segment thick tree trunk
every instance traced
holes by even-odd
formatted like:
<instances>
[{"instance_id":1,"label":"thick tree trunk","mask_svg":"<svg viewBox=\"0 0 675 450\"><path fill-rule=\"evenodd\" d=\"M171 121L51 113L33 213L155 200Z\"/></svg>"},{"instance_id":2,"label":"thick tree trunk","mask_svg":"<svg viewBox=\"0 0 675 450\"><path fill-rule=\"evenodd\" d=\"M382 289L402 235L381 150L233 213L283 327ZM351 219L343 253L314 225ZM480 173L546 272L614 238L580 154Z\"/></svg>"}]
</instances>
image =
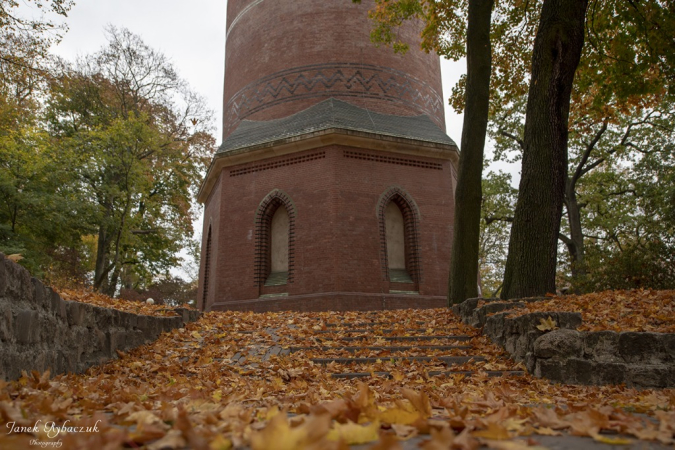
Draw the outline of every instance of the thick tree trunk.
<instances>
[{"instance_id":1,"label":"thick tree trunk","mask_svg":"<svg viewBox=\"0 0 675 450\"><path fill-rule=\"evenodd\" d=\"M482 189L481 185L484 147L488 120L491 67L491 56L490 29L493 0L470 0L469 5L467 35L467 74L466 97L457 185L455 195L455 210L452 255L449 282L449 304L455 304L478 295L478 262Z\"/></svg>"},{"instance_id":2,"label":"thick tree trunk","mask_svg":"<svg viewBox=\"0 0 675 450\"><path fill-rule=\"evenodd\" d=\"M501 295L503 299L543 295L555 291L555 280L557 260L557 247L567 175L567 162L568 117L571 92L584 41L584 25L588 0L544 0L533 52L532 71L527 108L521 178L517 203L512 227L503 288Z\"/></svg>"}]
</instances>

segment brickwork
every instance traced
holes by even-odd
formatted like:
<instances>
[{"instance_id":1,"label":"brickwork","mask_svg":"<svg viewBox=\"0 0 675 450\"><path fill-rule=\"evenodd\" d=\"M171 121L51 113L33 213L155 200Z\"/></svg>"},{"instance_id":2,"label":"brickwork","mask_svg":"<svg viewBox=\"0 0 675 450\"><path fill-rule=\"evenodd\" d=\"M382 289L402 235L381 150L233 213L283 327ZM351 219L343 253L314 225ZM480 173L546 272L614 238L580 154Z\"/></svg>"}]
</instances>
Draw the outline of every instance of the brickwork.
<instances>
[{"instance_id":1,"label":"brickwork","mask_svg":"<svg viewBox=\"0 0 675 450\"><path fill-rule=\"evenodd\" d=\"M390 164L390 158L399 156L387 152L332 145L295 154L292 158L304 158L302 164L282 164L288 157L269 158L265 163L275 165L274 169L263 171L248 170L260 163L241 164L224 169L206 207L203 233L208 233L208 224L221 223L219 231L212 236L212 281L207 294L207 307L215 309L247 309L260 310L297 308L306 310L337 309L369 309L442 306L445 301L453 215L451 161L420 157L405 157L406 165ZM294 214L292 283L272 288L262 288L257 246L258 239L256 218L271 192L282 192L294 206L286 208ZM395 286L384 276L381 231L381 207L388 201L397 201L405 215L408 210L411 242L410 256L415 255L415 285ZM391 294L389 290L418 290L418 295ZM260 299L261 295L277 293L288 296ZM356 151L365 156L358 159L348 156ZM322 158L305 158L318 153L322 153ZM228 176L234 172L242 174L234 177Z\"/></svg>"},{"instance_id":2,"label":"brickwork","mask_svg":"<svg viewBox=\"0 0 675 450\"><path fill-rule=\"evenodd\" d=\"M445 306L453 217L453 162L458 160L455 144L446 136L439 57L419 50L420 23L407 23L397 36L411 46L405 55L371 44L368 11L375 6L374 1L258 0L228 0L223 127L224 144L216 155L198 197L205 204L202 255L208 254L208 264L202 259L198 300L202 309L282 310L375 309ZM393 202L403 215L405 270L389 273L384 210ZM281 206L289 213L288 272L278 272L270 279L271 219Z\"/></svg>"},{"instance_id":3,"label":"brickwork","mask_svg":"<svg viewBox=\"0 0 675 450\"><path fill-rule=\"evenodd\" d=\"M407 115L428 114L441 129L445 128L440 72L440 63L437 55L425 53L419 49L419 30L413 23L404 27L399 36L411 46L405 55L395 53L388 46L376 47L370 42L369 35L372 26L366 12L374 6L373 0L365 0L360 4L343 1L289 0L229 0L227 14L226 69L224 91L224 137L230 134L242 119L266 120L284 117L303 110L329 97L340 98L361 107L388 114Z\"/></svg>"}]
</instances>

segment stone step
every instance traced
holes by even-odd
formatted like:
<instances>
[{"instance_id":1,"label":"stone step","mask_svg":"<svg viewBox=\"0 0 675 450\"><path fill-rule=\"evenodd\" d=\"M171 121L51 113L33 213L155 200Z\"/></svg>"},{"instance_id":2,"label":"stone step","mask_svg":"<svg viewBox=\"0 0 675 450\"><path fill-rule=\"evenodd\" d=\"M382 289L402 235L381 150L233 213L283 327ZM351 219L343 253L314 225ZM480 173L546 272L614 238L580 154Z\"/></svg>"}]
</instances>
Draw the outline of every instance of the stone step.
<instances>
[{"instance_id":1,"label":"stone step","mask_svg":"<svg viewBox=\"0 0 675 450\"><path fill-rule=\"evenodd\" d=\"M357 341L375 337L376 338L388 341L419 341L439 339L440 340L468 341L472 339L472 336L462 335L422 335L420 336L390 336L348 337L341 337L335 340L350 341Z\"/></svg>"},{"instance_id":2,"label":"stone step","mask_svg":"<svg viewBox=\"0 0 675 450\"><path fill-rule=\"evenodd\" d=\"M373 374L380 377L392 378L391 373L389 372L349 372L345 373L330 374L332 378L352 379L357 378L364 378L371 377ZM456 375L463 375L470 377L480 372L473 371L430 371L426 374L429 376ZM484 371L488 376L492 378L506 376L520 376L524 375L525 371Z\"/></svg>"},{"instance_id":3,"label":"stone step","mask_svg":"<svg viewBox=\"0 0 675 450\"><path fill-rule=\"evenodd\" d=\"M451 356L412 356L390 357L385 357L381 358L375 357L347 358L312 358L311 361L318 364L329 364L333 362L341 364L356 364L361 363L366 364L375 363L379 361L394 361L398 362L407 361L422 361L426 362L431 361L437 361L447 365L454 365L466 363L472 360L477 362L487 360L481 356Z\"/></svg>"},{"instance_id":4,"label":"stone step","mask_svg":"<svg viewBox=\"0 0 675 450\"><path fill-rule=\"evenodd\" d=\"M375 330L369 329L356 329L344 328L346 329L332 330L316 330L315 333L319 334L340 332L347 333L371 333ZM416 333L423 333L428 330L424 328L413 329L399 328L391 328L389 329L380 329L375 331L388 334L395 332ZM434 331L439 330L438 328L435 328Z\"/></svg>"},{"instance_id":5,"label":"stone step","mask_svg":"<svg viewBox=\"0 0 675 450\"><path fill-rule=\"evenodd\" d=\"M362 322L356 321L351 323L352 326L392 326L401 325L400 321L396 323L388 322ZM342 327L345 325L342 323L325 323L326 327ZM418 326L426 325L424 321L415 321L411 322Z\"/></svg>"},{"instance_id":6,"label":"stone step","mask_svg":"<svg viewBox=\"0 0 675 450\"><path fill-rule=\"evenodd\" d=\"M470 346L438 345L422 345L418 346L339 346L296 347L290 347L290 353L315 350L325 351L332 350L352 352L361 350L384 351L391 351L396 352L412 350L449 350L460 349L464 350L473 348Z\"/></svg>"}]
</instances>

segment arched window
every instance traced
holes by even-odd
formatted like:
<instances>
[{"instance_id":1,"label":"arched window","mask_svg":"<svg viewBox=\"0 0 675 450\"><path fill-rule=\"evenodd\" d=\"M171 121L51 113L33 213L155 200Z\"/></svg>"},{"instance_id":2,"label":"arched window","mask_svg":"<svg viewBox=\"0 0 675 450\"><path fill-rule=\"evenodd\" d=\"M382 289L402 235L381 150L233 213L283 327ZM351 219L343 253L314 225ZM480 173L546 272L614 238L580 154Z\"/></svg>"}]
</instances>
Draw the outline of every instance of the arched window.
<instances>
[{"instance_id":1,"label":"arched window","mask_svg":"<svg viewBox=\"0 0 675 450\"><path fill-rule=\"evenodd\" d=\"M405 190L397 186L392 186L380 197L377 207L377 213L379 221L382 253L382 266L384 277L388 281L396 283L412 283L419 284L421 280L421 270L418 232L419 228L419 212L416 204Z\"/></svg>"},{"instance_id":2,"label":"arched window","mask_svg":"<svg viewBox=\"0 0 675 450\"><path fill-rule=\"evenodd\" d=\"M271 221L270 232L270 245L269 250L270 272L265 282L266 286L286 284L288 279L289 233L289 216L285 207L280 204L276 209Z\"/></svg>"},{"instance_id":3,"label":"arched window","mask_svg":"<svg viewBox=\"0 0 675 450\"><path fill-rule=\"evenodd\" d=\"M211 226L209 226L209 230L208 232L205 253L204 271L203 284L203 292L201 308L202 312L206 310L206 305L208 298L208 294L210 278L211 254Z\"/></svg>"},{"instance_id":4,"label":"arched window","mask_svg":"<svg viewBox=\"0 0 675 450\"><path fill-rule=\"evenodd\" d=\"M387 249L387 263L389 278L391 281L412 283L413 281L406 267L406 259L405 226L402 212L396 203L392 201L387 206L385 210L386 245Z\"/></svg>"},{"instance_id":5,"label":"arched window","mask_svg":"<svg viewBox=\"0 0 675 450\"><path fill-rule=\"evenodd\" d=\"M255 262L255 285L260 286L275 286L288 284L293 282L293 275L295 224L296 212L295 207L290 197L281 190L275 189L263 199L258 208L255 221L256 239Z\"/></svg>"}]
</instances>

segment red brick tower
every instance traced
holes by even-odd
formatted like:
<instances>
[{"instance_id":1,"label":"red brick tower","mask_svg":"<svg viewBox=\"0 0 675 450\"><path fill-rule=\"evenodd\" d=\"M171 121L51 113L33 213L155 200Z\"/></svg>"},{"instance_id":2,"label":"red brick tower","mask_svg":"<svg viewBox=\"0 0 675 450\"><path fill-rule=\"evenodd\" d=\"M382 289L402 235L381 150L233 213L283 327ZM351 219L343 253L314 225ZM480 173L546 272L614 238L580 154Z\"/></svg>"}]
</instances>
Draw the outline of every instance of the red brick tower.
<instances>
[{"instance_id":1,"label":"red brick tower","mask_svg":"<svg viewBox=\"0 0 675 450\"><path fill-rule=\"evenodd\" d=\"M284 310L371 309L444 306L445 302L452 230L454 165L458 158L457 146L445 133L439 58L419 51L413 26L402 32L412 49L405 55L395 54L389 47L376 48L369 40L370 23L366 13L373 2L297 0L228 0L224 97L223 142L213 161L199 193L199 201L205 206L198 306L202 309Z\"/></svg>"}]
</instances>

